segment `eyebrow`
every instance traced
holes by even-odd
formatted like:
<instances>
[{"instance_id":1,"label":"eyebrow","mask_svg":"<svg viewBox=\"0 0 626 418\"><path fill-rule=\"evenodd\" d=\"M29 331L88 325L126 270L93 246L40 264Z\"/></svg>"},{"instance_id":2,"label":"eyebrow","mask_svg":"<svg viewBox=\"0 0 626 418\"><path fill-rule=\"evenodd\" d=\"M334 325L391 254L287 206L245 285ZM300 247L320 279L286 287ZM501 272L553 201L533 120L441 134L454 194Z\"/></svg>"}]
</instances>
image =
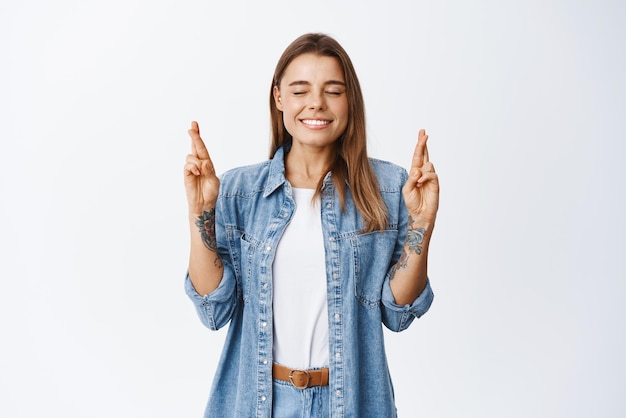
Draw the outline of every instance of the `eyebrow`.
<instances>
[{"instance_id":1,"label":"eyebrow","mask_svg":"<svg viewBox=\"0 0 626 418\"><path fill-rule=\"evenodd\" d=\"M336 80L330 80L324 83L326 85L337 85L346 86L345 82ZM288 86L305 85L309 85L311 84L307 81L303 80L298 80L300 81L295 81L291 82Z\"/></svg>"}]
</instances>

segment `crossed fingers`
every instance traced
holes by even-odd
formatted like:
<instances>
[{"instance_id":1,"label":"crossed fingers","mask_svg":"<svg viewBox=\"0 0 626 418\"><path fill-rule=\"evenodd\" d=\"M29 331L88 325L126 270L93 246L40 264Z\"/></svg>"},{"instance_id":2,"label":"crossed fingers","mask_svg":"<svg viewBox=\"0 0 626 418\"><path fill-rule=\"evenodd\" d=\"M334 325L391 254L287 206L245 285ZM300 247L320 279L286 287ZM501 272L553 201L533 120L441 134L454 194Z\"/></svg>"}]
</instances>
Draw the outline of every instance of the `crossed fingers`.
<instances>
[{"instance_id":1,"label":"crossed fingers","mask_svg":"<svg viewBox=\"0 0 626 418\"><path fill-rule=\"evenodd\" d=\"M418 141L413 154L411 166L411 175L416 177L417 186L419 187L424 183L430 180L436 179L436 176L433 164L429 161L429 157L427 145L428 135L426 134L424 129L420 129L418 136Z\"/></svg>"},{"instance_id":2,"label":"crossed fingers","mask_svg":"<svg viewBox=\"0 0 626 418\"><path fill-rule=\"evenodd\" d=\"M207 149L200 135L199 127L197 122L193 120L191 127L188 131L188 133L192 141L191 147L192 153L188 155L186 159L185 170L196 175L196 176L214 174L214 168Z\"/></svg>"}]
</instances>

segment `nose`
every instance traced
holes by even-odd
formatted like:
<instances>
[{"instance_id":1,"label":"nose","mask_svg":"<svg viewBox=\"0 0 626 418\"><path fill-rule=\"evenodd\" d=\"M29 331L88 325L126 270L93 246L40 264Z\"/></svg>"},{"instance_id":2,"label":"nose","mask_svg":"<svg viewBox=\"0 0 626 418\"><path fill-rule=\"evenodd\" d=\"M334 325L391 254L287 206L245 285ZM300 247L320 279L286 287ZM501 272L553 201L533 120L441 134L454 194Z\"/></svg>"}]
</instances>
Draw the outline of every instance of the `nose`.
<instances>
[{"instance_id":1,"label":"nose","mask_svg":"<svg viewBox=\"0 0 626 418\"><path fill-rule=\"evenodd\" d=\"M325 106L325 102L323 92L319 92L310 95L309 109L312 110L323 110Z\"/></svg>"}]
</instances>

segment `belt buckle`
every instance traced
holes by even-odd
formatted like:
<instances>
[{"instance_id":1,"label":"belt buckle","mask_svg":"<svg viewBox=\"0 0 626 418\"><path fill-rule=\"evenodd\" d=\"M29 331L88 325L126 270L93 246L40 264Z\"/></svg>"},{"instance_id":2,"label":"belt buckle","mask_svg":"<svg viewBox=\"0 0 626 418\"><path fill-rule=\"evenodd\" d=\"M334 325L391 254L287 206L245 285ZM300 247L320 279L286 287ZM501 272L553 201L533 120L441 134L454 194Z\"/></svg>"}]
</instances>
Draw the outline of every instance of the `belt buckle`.
<instances>
[{"instance_id":1,"label":"belt buckle","mask_svg":"<svg viewBox=\"0 0 626 418\"><path fill-rule=\"evenodd\" d=\"M289 374L289 379L293 386L298 389L302 390L307 388L310 382L311 378L310 373L306 370L292 369ZM294 373L298 374L302 374L306 375L306 381L304 385L297 385L294 381Z\"/></svg>"}]
</instances>

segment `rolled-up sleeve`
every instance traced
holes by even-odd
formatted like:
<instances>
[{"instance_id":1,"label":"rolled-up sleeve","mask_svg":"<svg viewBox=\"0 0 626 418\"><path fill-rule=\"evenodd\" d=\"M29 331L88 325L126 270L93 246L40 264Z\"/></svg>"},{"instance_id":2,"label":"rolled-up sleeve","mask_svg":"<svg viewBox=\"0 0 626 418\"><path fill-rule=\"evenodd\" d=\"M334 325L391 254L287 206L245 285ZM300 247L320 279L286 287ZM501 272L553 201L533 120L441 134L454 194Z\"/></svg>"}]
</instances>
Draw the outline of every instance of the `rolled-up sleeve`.
<instances>
[{"instance_id":1,"label":"rolled-up sleeve","mask_svg":"<svg viewBox=\"0 0 626 418\"><path fill-rule=\"evenodd\" d=\"M405 203L401 192L398 208L398 228L397 239L392 259L383 284L381 299L382 319L386 327L393 331L399 332L405 330L412 323L414 319L420 317L427 312L433 301L434 295L428 277L425 288L417 298L409 305L400 305L396 304L390 285L391 278L394 267L400 257L404 247L404 242L407 230L408 215ZM404 185L408 178L408 173L402 169L401 184Z\"/></svg>"},{"instance_id":2,"label":"rolled-up sleeve","mask_svg":"<svg viewBox=\"0 0 626 418\"><path fill-rule=\"evenodd\" d=\"M233 312L236 307L236 281L233 274L227 274L227 269L225 269L223 277L218 287L212 292L206 295L201 295L197 293L191 281L188 272L185 278L185 292L193 303L201 322L207 327L212 330L217 330L227 324L232 316Z\"/></svg>"},{"instance_id":3,"label":"rolled-up sleeve","mask_svg":"<svg viewBox=\"0 0 626 418\"><path fill-rule=\"evenodd\" d=\"M396 304L390 286L390 276L388 275L383 285L382 298L382 316L384 325L391 330L397 332L407 329L414 319L420 317L427 312L431 305L434 297L434 294L430 285L430 280L427 280L427 284L421 294L409 305L400 305Z\"/></svg>"},{"instance_id":4,"label":"rolled-up sleeve","mask_svg":"<svg viewBox=\"0 0 626 418\"><path fill-rule=\"evenodd\" d=\"M237 306L238 300L237 281L232 262L232 258L230 253L226 244L227 240L224 224L224 213L222 201L220 198L216 206L216 220L215 229L219 255L222 261L224 268L222 280L217 288L209 294L203 295L198 294L191 281L188 271L185 278L185 292L193 303L200 319L203 324L212 330L218 330L229 322Z\"/></svg>"}]
</instances>

